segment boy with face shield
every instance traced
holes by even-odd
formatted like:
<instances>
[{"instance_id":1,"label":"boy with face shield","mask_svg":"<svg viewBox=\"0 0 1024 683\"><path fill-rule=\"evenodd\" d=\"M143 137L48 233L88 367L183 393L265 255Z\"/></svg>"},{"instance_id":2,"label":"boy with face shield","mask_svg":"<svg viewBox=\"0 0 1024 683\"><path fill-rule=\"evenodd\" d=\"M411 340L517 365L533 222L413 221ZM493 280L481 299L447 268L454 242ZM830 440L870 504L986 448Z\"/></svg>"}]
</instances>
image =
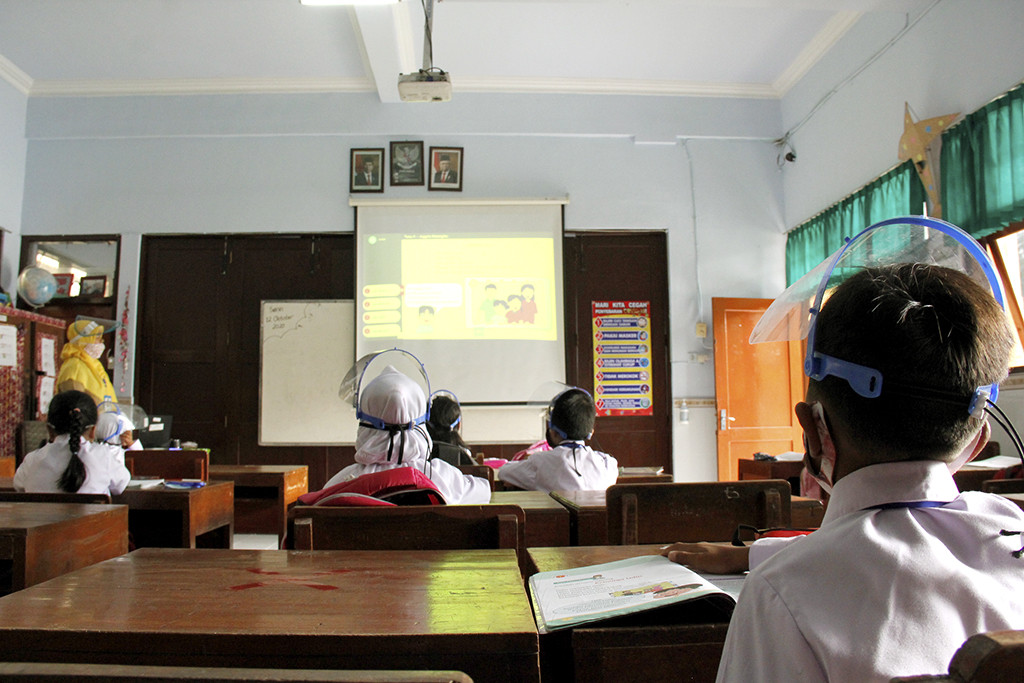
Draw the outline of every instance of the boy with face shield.
<instances>
[{"instance_id":1,"label":"boy with face shield","mask_svg":"<svg viewBox=\"0 0 1024 683\"><path fill-rule=\"evenodd\" d=\"M950 473L981 451L990 436L986 410L993 407L999 383L1006 375L1013 337L994 293L1003 296L996 279L990 292L966 273L934 263L892 263L851 269L822 306L826 275L811 311L806 370L810 378L806 399L795 407L805 435L807 472L831 495L822 527L756 564L747 578L730 625L718 677L719 681L771 680L885 682L896 676L945 671L951 656L968 636L984 631L1024 628L1024 563L1018 552L1024 512L1004 499L979 492L959 493ZM670 558L692 564L694 548L677 545Z\"/></svg>"}]
</instances>

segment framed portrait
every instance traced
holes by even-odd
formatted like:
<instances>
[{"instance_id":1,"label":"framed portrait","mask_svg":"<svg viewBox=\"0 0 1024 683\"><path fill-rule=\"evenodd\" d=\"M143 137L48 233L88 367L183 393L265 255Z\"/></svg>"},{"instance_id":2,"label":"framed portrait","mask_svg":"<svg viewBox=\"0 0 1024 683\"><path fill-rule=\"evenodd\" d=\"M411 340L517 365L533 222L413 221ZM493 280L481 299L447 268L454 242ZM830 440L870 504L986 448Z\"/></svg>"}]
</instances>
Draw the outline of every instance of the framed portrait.
<instances>
[{"instance_id":1,"label":"framed portrait","mask_svg":"<svg viewBox=\"0 0 1024 683\"><path fill-rule=\"evenodd\" d=\"M391 165L390 174L390 182L392 186L424 186L425 179L424 149L422 141L391 141L390 146L390 160Z\"/></svg>"},{"instance_id":2,"label":"framed portrait","mask_svg":"<svg viewBox=\"0 0 1024 683\"><path fill-rule=\"evenodd\" d=\"M80 281L80 296L94 296L101 297L105 295L105 291L107 276L92 276L82 277Z\"/></svg>"},{"instance_id":3,"label":"framed portrait","mask_svg":"<svg viewBox=\"0 0 1024 683\"><path fill-rule=\"evenodd\" d=\"M462 191L463 148L447 147L430 147L430 175L429 190L448 191Z\"/></svg>"},{"instance_id":4,"label":"framed portrait","mask_svg":"<svg viewBox=\"0 0 1024 683\"><path fill-rule=\"evenodd\" d=\"M70 296L70 290L75 276L71 273L56 273L52 275L56 281L56 289L55 296L64 297Z\"/></svg>"},{"instance_id":5,"label":"framed portrait","mask_svg":"<svg viewBox=\"0 0 1024 683\"><path fill-rule=\"evenodd\" d=\"M383 180L384 164L384 149L354 149L351 152L350 192L383 192L384 186Z\"/></svg>"}]
</instances>

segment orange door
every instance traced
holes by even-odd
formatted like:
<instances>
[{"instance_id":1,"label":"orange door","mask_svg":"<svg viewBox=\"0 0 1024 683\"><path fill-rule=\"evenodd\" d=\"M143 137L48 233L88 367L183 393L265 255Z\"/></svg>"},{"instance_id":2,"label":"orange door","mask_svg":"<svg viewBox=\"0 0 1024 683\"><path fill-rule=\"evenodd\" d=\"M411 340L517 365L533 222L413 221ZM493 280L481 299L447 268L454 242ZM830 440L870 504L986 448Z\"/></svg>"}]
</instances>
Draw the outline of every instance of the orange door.
<instances>
[{"instance_id":1,"label":"orange door","mask_svg":"<svg viewBox=\"0 0 1024 683\"><path fill-rule=\"evenodd\" d=\"M803 451L802 434L792 406L804 396L801 341L750 344L748 340L751 331L772 300L768 299L712 298L713 330L715 345L715 383L717 416L718 476L721 481L738 479L737 462L740 458L752 458L754 453L763 452L774 455L786 451Z\"/></svg>"}]
</instances>

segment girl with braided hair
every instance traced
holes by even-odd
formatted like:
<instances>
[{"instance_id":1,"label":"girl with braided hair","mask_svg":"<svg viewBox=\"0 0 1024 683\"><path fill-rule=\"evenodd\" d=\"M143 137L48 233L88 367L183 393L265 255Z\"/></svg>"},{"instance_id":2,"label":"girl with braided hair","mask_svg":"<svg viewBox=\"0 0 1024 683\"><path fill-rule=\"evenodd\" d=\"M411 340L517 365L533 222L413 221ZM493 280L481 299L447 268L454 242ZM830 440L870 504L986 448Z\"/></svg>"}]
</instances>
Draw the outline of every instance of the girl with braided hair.
<instances>
[{"instance_id":1,"label":"girl with braided hair","mask_svg":"<svg viewBox=\"0 0 1024 683\"><path fill-rule=\"evenodd\" d=\"M131 476L123 461L123 452L119 454L113 449L91 442L97 418L97 408L92 398L84 392L72 390L59 393L50 402L47 415L48 425L55 436L53 440L41 448L28 454L16 471L13 483L16 490L32 492L107 493L114 495L121 493L130 481Z\"/></svg>"}]
</instances>

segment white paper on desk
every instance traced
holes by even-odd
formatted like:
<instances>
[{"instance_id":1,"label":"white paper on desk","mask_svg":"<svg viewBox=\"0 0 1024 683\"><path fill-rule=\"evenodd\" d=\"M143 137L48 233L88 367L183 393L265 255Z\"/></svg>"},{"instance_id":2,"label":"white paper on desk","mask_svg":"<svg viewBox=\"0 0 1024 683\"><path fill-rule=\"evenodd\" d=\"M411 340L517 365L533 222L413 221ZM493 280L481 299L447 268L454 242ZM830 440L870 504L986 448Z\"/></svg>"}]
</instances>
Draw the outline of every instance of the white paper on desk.
<instances>
[{"instance_id":1,"label":"white paper on desk","mask_svg":"<svg viewBox=\"0 0 1024 683\"><path fill-rule=\"evenodd\" d=\"M728 594L696 573L659 555L648 555L618 561L557 571L541 572L530 577L529 584L539 631L544 634L549 631L712 595L718 595L730 602L735 602Z\"/></svg>"},{"instance_id":2,"label":"white paper on desk","mask_svg":"<svg viewBox=\"0 0 1024 683\"><path fill-rule=\"evenodd\" d=\"M1021 460L1018 456L1000 455L982 460L973 461L964 465L961 469L983 469L987 468L996 469L1002 469L1021 464Z\"/></svg>"},{"instance_id":3,"label":"white paper on desk","mask_svg":"<svg viewBox=\"0 0 1024 683\"><path fill-rule=\"evenodd\" d=\"M804 454L801 452L789 451L778 454L774 456L777 462L798 462L803 460Z\"/></svg>"},{"instance_id":4,"label":"white paper on desk","mask_svg":"<svg viewBox=\"0 0 1024 683\"><path fill-rule=\"evenodd\" d=\"M17 362L17 328L12 325L0 325L0 366L5 367L14 367Z\"/></svg>"},{"instance_id":5,"label":"white paper on desk","mask_svg":"<svg viewBox=\"0 0 1024 683\"><path fill-rule=\"evenodd\" d=\"M56 343L54 339L50 338L42 337L40 341L41 366L39 369L47 376L56 376L57 372L55 360L56 352Z\"/></svg>"}]
</instances>

